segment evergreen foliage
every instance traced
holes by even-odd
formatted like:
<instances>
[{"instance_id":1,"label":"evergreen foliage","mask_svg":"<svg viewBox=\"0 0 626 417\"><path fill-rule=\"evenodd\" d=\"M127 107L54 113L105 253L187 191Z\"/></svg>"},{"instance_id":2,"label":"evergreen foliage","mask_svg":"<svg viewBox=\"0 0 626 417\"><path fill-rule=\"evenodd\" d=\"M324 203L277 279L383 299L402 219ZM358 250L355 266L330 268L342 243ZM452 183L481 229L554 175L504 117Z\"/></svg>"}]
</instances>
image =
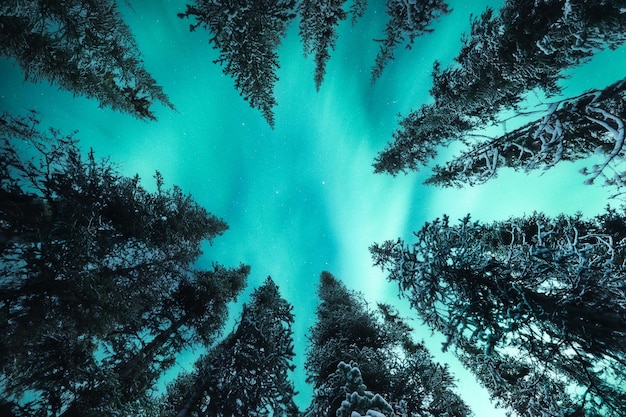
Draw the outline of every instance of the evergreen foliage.
<instances>
[{"instance_id":1,"label":"evergreen foliage","mask_svg":"<svg viewBox=\"0 0 626 417\"><path fill-rule=\"evenodd\" d=\"M394 51L397 45L406 41L406 48L410 49L416 37L434 31L430 27L431 23L442 15L452 12L444 0L387 0L386 7L386 12L389 17L389 20L385 28L386 39L377 40L381 43L372 72L371 80L373 84L381 75L384 68L388 62L394 59Z\"/></svg>"},{"instance_id":2,"label":"evergreen foliage","mask_svg":"<svg viewBox=\"0 0 626 417\"><path fill-rule=\"evenodd\" d=\"M138 48L129 27L123 22L114 0L89 1L83 0L56 1L52 0L6 0L0 6L0 54L14 60L24 72L26 80L37 81L44 79L77 95L82 95L98 100L101 105L132 114L138 118L156 120L152 108L155 101L173 109L168 98L143 66Z\"/></svg>"},{"instance_id":3,"label":"evergreen foliage","mask_svg":"<svg viewBox=\"0 0 626 417\"><path fill-rule=\"evenodd\" d=\"M444 165L434 167L434 175L425 182L443 186L453 186L472 185L484 182L495 177L501 168L508 167L526 172L538 169L548 170L563 161L572 161L597 155L603 158L602 162L580 171L588 177L584 183L590 184L602 176L606 185L615 186L619 191L626 184L624 169L621 165L623 161L624 139L624 121L626 117L624 106L626 80L623 79L600 90L591 90L578 96L551 103L542 117L530 122L515 130L502 136L493 138L472 146L467 150Z\"/></svg>"},{"instance_id":4,"label":"evergreen foliage","mask_svg":"<svg viewBox=\"0 0 626 417\"><path fill-rule=\"evenodd\" d=\"M397 415L433 417L447 411L450 416L467 416L471 414L468 408L452 390L454 384L448 369L434 362L432 357L422 343L415 343L410 336L411 329L389 305L381 305L378 313L370 310L359 294L350 291L339 281L328 272L322 272L318 294L320 298L315 326L310 330L310 344L305 365L308 382L313 384L314 394L312 402L305 412L305 416L333 415L350 411L365 413L376 395L387 400L395 415L385 406L373 411L384 413L389 417ZM366 395L362 384L366 384L372 392ZM352 375L358 367L360 382L356 382L356 375ZM354 365L354 369L350 369L346 361ZM348 402L342 406L343 400Z\"/></svg>"},{"instance_id":5,"label":"evergreen foliage","mask_svg":"<svg viewBox=\"0 0 626 417\"><path fill-rule=\"evenodd\" d=\"M434 330L442 332L447 338L444 348L453 347L455 352L490 392L497 403L525 416L618 416L626 407L626 351L626 284L624 266L625 212L609 209L602 215L586 221L579 216L560 216L553 218L540 214L487 224L470 221L469 216L452 226L447 217L426 224L415 234L416 242L408 246L401 239L371 246L374 263L389 272L389 279L398 282L401 295L406 296L421 318Z\"/></svg>"},{"instance_id":6,"label":"evergreen foliage","mask_svg":"<svg viewBox=\"0 0 626 417\"><path fill-rule=\"evenodd\" d=\"M345 397L336 413L337 417L354 417L356 413L359 417L363 417L362 412L365 416L382 417L386 417L382 412L392 415L393 409L380 395L371 393L364 384L361 375L360 369L355 366L349 365L344 362L338 363L337 375L344 383Z\"/></svg>"},{"instance_id":7,"label":"evergreen foliage","mask_svg":"<svg viewBox=\"0 0 626 417\"><path fill-rule=\"evenodd\" d=\"M197 362L195 373L181 377L170 386L166 400L169 415L178 417L203 416L211 417L252 416L296 417L299 413L292 397L296 394L289 378L289 372L293 370L293 340L291 327L294 320L292 312L293 308L287 301L280 296L279 289L269 276L264 284L253 292L249 305L245 303L239 324L235 330Z\"/></svg>"},{"instance_id":8,"label":"evergreen foliage","mask_svg":"<svg viewBox=\"0 0 626 417\"><path fill-rule=\"evenodd\" d=\"M223 73L234 78L236 88L251 107L260 110L270 126L274 127L274 117L273 108L277 104L273 92L279 66L277 50L287 30L288 26L295 16L296 0L221 0L211 1L197 0L191 5L187 5L186 11L177 15L182 18L193 17L197 22L190 25L191 32L201 26L208 30L212 37L208 40L220 53L219 58L213 62L223 64Z\"/></svg>"},{"instance_id":9,"label":"evergreen foliage","mask_svg":"<svg viewBox=\"0 0 626 417\"><path fill-rule=\"evenodd\" d=\"M347 19L348 13L344 8L346 0L302 0L298 5L298 13L300 20L299 28L305 56L314 55L315 66L314 77L315 86L318 91L325 77L327 63L330 58L330 51L334 50L337 37L337 27L340 22ZM352 24L363 15L367 6L367 0L354 0L349 12L352 16Z\"/></svg>"},{"instance_id":10,"label":"evergreen foliage","mask_svg":"<svg viewBox=\"0 0 626 417\"><path fill-rule=\"evenodd\" d=\"M139 177L129 178L120 175L109 161L96 159L92 150L85 161L73 135L63 136L58 131L40 132L35 113L25 118L3 115L0 119L0 271L0 327L3 337L0 343L0 383L4 399L13 406L15 415L41 416L108 415L127 414L151 404L147 393L161 373L171 365L177 353L192 343L212 341L226 319L226 306L243 288L250 267L228 268L215 264L212 270L196 270L191 266L199 258L201 244L222 234L227 228L226 223L205 210L179 188L164 189L162 176L156 172L157 192L149 192L141 186Z\"/></svg>"},{"instance_id":11,"label":"evergreen foliage","mask_svg":"<svg viewBox=\"0 0 626 417\"><path fill-rule=\"evenodd\" d=\"M202 244L224 234L228 224L208 212L178 187L166 188L160 172L155 172L156 192L143 188L139 177L125 178L110 161L82 153L75 138L53 129L42 131L36 112L23 117L0 114L0 337L0 414L15 417L60 417L136 415L160 417L298 417L290 374L294 369L293 310L270 277L252 293L233 332L217 341L227 317L227 306L241 293L250 270L248 266L195 269ZM589 221L579 215L550 218L539 213L484 225L468 218L453 226L447 217L425 224L410 247L401 239L371 246L375 265L383 267L427 325L446 336L444 350L450 348L490 392L496 403L519 415L534 417L614 416L626 410L626 209L610 209ZM374 169L395 174L427 164L440 147L459 140L470 149L443 166L437 166L427 183L449 186L480 183L494 177L502 166L530 171L597 154L604 160L582 171L590 184L602 176L607 184L624 187L626 172L620 166L624 154L626 80L549 104L541 117L507 134L476 143L471 133L496 122L502 110L516 110L532 88L556 96L564 71L587 61L596 51L621 46L626 39L626 1L507 0L497 16L491 8L474 20L454 65L442 70L437 62L434 68L433 104L425 105L402 120L391 145L379 155ZM411 328L389 304L371 309L360 294L350 290L328 272L321 273L317 321L311 329L305 369L315 395L303 416L374 417L466 417L472 413L454 391L454 381L447 367L437 364L424 345L411 339ZM0 6L0 53L16 61L30 81L45 80L142 119L154 120L153 102L174 107L143 66L131 31L122 21L114 1L9 1ZM189 29L207 28L225 74L233 77L242 97L274 127L274 87L279 67L277 51L291 21L299 14L304 55L314 55L316 89L322 84L340 23L351 15L352 24L366 12L367 0L354 0L346 11L346 0L195 0L179 17L196 19ZM416 37L431 31L431 22L450 11L444 1L387 0L389 20L371 76L375 82L401 42L410 48ZM176 378L159 400L150 390L185 348L201 345L207 350L192 371Z\"/></svg>"},{"instance_id":12,"label":"evergreen foliage","mask_svg":"<svg viewBox=\"0 0 626 417\"><path fill-rule=\"evenodd\" d=\"M437 62L433 71L434 85L430 91L436 102L425 105L400 121L400 127L393 135L394 140L378 156L374 164L376 172L398 173L418 169L436 155L438 148L459 140L467 144L471 142L468 133L496 122L501 111L517 109L525 94L535 88L551 95L559 93L558 81L564 77L564 71L586 61L595 53L607 48L616 48L626 40L626 16L622 11L626 5L625 1L609 2L601 0L578 2L566 0L551 0L539 2L524 0L508 0L497 15L490 9L472 21L471 32L463 41L463 46L453 65L443 70Z\"/></svg>"}]
</instances>

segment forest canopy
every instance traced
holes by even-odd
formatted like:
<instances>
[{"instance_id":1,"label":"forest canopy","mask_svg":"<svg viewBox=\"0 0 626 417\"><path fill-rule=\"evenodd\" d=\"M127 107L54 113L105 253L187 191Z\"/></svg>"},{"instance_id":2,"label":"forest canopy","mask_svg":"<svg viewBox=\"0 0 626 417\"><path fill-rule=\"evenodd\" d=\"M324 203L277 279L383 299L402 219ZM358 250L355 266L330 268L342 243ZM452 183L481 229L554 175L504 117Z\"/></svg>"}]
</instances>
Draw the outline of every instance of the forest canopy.
<instances>
[{"instance_id":1,"label":"forest canopy","mask_svg":"<svg viewBox=\"0 0 626 417\"><path fill-rule=\"evenodd\" d=\"M389 280L397 283L401 295L408 298L412 307L430 328L446 336L445 349L451 349L489 391L496 403L527 416L618 416L626 406L626 350L626 287L625 270L626 214L624 210L607 209L605 213L591 219L583 219L580 215L551 218L540 213L486 224L474 221L468 216L453 225L447 216L427 223L414 234L415 241L407 244L401 239L375 244L370 248L374 263L388 273Z\"/></svg>"},{"instance_id":2,"label":"forest canopy","mask_svg":"<svg viewBox=\"0 0 626 417\"><path fill-rule=\"evenodd\" d=\"M167 107L174 108L168 97L144 67L138 47L129 27L123 21L115 0L88 1L76 0L59 2L51 0L7 0L0 5L0 54L15 61L25 74L25 79L35 82L45 80L75 94L97 99L100 105L130 114L141 119L156 120L152 104L158 102Z\"/></svg>"},{"instance_id":3,"label":"forest canopy","mask_svg":"<svg viewBox=\"0 0 626 417\"><path fill-rule=\"evenodd\" d=\"M365 282L368 276L337 278L325 270L319 275L314 316L305 335L295 338L297 301L271 277L249 289L250 265L226 266L201 252L228 231L228 223L201 205L216 196L213 192L189 194L176 185L169 187L158 169L150 181L123 173L116 161L100 157L98 149L81 148L76 134L45 127L37 110L20 115L0 110L0 374L0 415L11 417L143 416L148 417L406 417L468 417L475 414L458 391L453 369L437 361L424 341L417 340L413 322L388 303L371 304L362 293L348 288L346 282ZM497 221L474 221L470 215L455 222L446 216L426 223L411 237L374 243L369 249L375 266L381 268L425 325L420 329L444 336L443 350L451 352L489 393L494 404L512 415L533 417L620 416L626 408L626 208L608 208L597 216L532 213ZM505 167L527 172L595 156L596 160L580 170L589 185L602 180L621 194L625 183L624 159L626 78L563 97L562 84L571 70L589 62L601 52L622 47L626 38L626 1L506 0L499 9L489 8L471 18L470 27L452 64L432 63L432 100L400 119L391 141L374 162L375 172L395 175L425 168L446 146L459 145L461 154L435 165L425 184L460 188L489 182ZM319 94L330 71L344 24L360 31L372 6L385 18L370 63L351 71L373 84L387 76L400 46L415 50L454 10L442 0L390 0L374 6L363 0L196 0L180 4L175 22L203 35L218 57L213 60L241 96L274 129L282 46L286 36L297 33L304 58L312 60L312 84ZM10 0L0 5L0 53L31 82L45 82L159 127L155 103L174 111L174 105L143 63L138 44L116 0ZM298 221L319 217L330 223L340 209L333 207L321 216L307 199L300 213L290 207L281 224L298 223L294 235L273 228L288 239L308 237ZM206 165L229 152L236 154L237 170L259 173L246 163L267 142L246 132L243 139L263 143L253 150L212 146L217 158L204 160L206 147L193 156ZM239 244L261 246L264 258L279 258L269 235L238 230ZM307 290L311 274L292 274L279 281ZM349 211L350 221L379 233L389 218L378 215L370 224L359 224ZM312 245L328 244L330 253L341 245L316 229ZM301 410L296 403L297 388L308 383L313 393ZM351 183L340 176L340 198L348 201ZM297 347L303 347L302 380L296 379ZM224 214L230 215L244 191L236 189ZM336 151L342 138L325 125ZM547 98L545 103L528 105L531 94ZM202 170L189 183L211 181ZM228 247L217 257L245 254ZM375 212L379 205L372 198L362 205ZM235 303L245 296L239 314L230 314ZM299 262L282 256L287 271ZM297 158L310 150L298 141ZM263 167L279 163L276 153ZM284 252L294 258L291 240ZM257 188L256 179L240 188ZM254 220L264 224L266 210ZM105 140L116 127L107 125ZM172 166L183 163L167 155ZM241 197L248 204L257 194ZM29 97L36 109L42 101Z\"/></svg>"},{"instance_id":4,"label":"forest canopy","mask_svg":"<svg viewBox=\"0 0 626 417\"><path fill-rule=\"evenodd\" d=\"M604 156L605 162L584 172L590 184L599 176L606 176L608 185L622 185L621 171L606 172L605 167L622 159L623 130L621 112L623 82L597 89L576 97L557 99L560 89L559 82L565 78L567 70L587 62L598 52L619 47L626 39L626 16L623 12L626 2L589 1L585 2L508 0L500 10L487 9L481 16L473 18L470 33L463 38L463 45L453 64L444 69L436 61L433 72L432 104L426 104L402 119L386 149L379 153L374 164L375 171L396 174L420 169L437 156L440 147L458 143L469 149L443 165L435 167L435 174L426 183L445 186L478 183L494 177L498 168L505 166L526 170L551 167L562 161L585 158L597 153ZM538 118L510 133L497 137L485 137L484 129L512 120L507 111L518 115L539 114ZM532 90L555 100L548 103L545 110L530 110L520 107Z\"/></svg>"},{"instance_id":5,"label":"forest canopy","mask_svg":"<svg viewBox=\"0 0 626 417\"><path fill-rule=\"evenodd\" d=\"M245 284L250 269L247 265L231 268L215 263L211 269L198 269L193 265L201 254L201 244L222 235L227 230L227 224L201 207L178 187L166 189L162 175L155 173L156 193L143 188L138 177L123 177L108 160L96 158L92 150L85 157L73 135L64 135L54 129L42 131L36 113L24 117L5 115L0 117L0 308L0 328L4 336L0 344L0 375L2 407L16 416L130 415L152 405L151 389L163 372L172 366L177 355L184 349L196 343L212 344L227 320L227 304L235 301Z\"/></svg>"}]
</instances>

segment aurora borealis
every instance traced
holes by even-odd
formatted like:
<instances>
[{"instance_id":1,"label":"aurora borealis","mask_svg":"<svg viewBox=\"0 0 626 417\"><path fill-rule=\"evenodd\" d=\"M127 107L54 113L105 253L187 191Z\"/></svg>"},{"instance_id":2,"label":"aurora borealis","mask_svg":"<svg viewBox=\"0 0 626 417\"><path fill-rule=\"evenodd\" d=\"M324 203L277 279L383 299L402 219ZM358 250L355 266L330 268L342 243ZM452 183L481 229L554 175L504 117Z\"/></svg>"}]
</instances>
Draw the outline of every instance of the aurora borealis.
<instances>
[{"instance_id":1,"label":"aurora borealis","mask_svg":"<svg viewBox=\"0 0 626 417\"><path fill-rule=\"evenodd\" d=\"M585 186L577 170L590 162L562 166L543 174L506 173L484 186L444 190L420 185L425 177L420 172L396 177L373 173L372 161L389 139L401 115L429 101L430 75L435 59L447 66L458 51L461 34L469 29L469 14L479 14L488 5L498 8L499 1L449 2L453 11L435 23L435 32L417 39L412 50L400 48L375 85L370 85L370 71L385 22L384 4L374 1L353 28L348 20L341 23L336 49L328 63L328 72L319 92L314 89L312 60L304 58L295 23L279 49L281 67L275 93L277 101L275 130L270 128L260 114L239 97L230 78L223 75L220 67L212 63L218 54L209 45L206 30L188 31L189 22L175 17L186 5L178 0L132 1L132 7L119 6L138 41L146 66L175 104L176 112L160 106L156 110L157 121L145 122L97 105L96 101L74 96L49 84L24 82L22 72L7 59L0 60L0 104L4 112L25 113L29 108L40 112L42 125L57 127L67 134L75 130L83 150L93 149L98 157L109 156L125 175L139 173L146 188L154 187L153 172L160 170L168 187L175 184L229 224L230 229L206 249L201 261L208 265L214 260L226 265L249 264L252 268L247 290L239 301L245 302L249 293L269 275L278 283L284 297L295 305L296 370L294 374L299 405L306 406L311 389L304 384L304 358L307 328L313 323L317 300L314 294L320 272L326 270L344 281L349 288L363 292L368 302L386 301L397 305L405 316L414 317L402 300L397 299L395 285L386 282L382 272L372 267L368 248L373 242L407 236L425 222L446 213L454 220L468 213L481 220L495 220L530 212L598 214L606 205L611 191L598 186ZM620 78L625 49L600 53L590 63L575 69L564 83L568 97L591 87L602 87ZM485 393L475 394L470 375L459 370L459 391L477 415L494 415ZM440 355L440 341L414 319L416 338L423 338L433 354ZM178 361L181 367L190 366L198 352L190 352ZM237 318L240 306L232 306L231 321Z\"/></svg>"}]
</instances>

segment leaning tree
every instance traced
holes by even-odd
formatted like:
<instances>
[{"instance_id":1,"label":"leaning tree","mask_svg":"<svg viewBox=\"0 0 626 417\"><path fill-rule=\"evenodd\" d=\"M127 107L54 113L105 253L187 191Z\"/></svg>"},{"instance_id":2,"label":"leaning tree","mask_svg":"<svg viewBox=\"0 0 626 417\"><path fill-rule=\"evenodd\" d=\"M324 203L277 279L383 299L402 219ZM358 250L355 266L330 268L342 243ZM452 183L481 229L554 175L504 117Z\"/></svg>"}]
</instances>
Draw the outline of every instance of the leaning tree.
<instances>
[{"instance_id":1,"label":"leaning tree","mask_svg":"<svg viewBox=\"0 0 626 417\"><path fill-rule=\"evenodd\" d=\"M508 0L497 14L491 8L472 21L470 34L463 38L463 44L454 64L444 69L436 62L433 73L434 83L431 93L435 101L420 108L402 119L399 128L393 133L393 141L379 154L374 163L375 171L393 174L419 169L437 155L439 147L456 142L468 145L474 144L475 137L471 133L498 122L502 111L516 110L531 90L553 95L560 93L558 82L564 78L565 71L587 61L596 53L605 49L615 49L626 41L626 14L621 12L626 5L624 1L607 2L603 0L572 2L568 0L551 0L539 2L527 0Z\"/></svg>"},{"instance_id":2,"label":"leaning tree","mask_svg":"<svg viewBox=\"0 0 626 417\"><path fill-rule=\"evenodd\" d=\"M0 6L0 54L14 61L24 71L26 80L35 81L46 80L77 95L95 98L101 105L125 112L142 119L155 119L153 105L158 102L168 107L173 108L167 96L143 65L140 52L130 28L123 21L115 0L90 1L82 0L59 1L45 0L6 0Z\"/></svg>"},{"instance_id":3,"label":"leaning tree","mask_svg":"<svg viewBox=\"0 0 626 417\"><path fill-rule=\"evenodd\" d=\"M451 12L447 3L443 0L412 1L400 0L388 0L386 4L386 13L389 17L384 32L386 36L384 39L376 39L380 44L380 48L371 71L371 82L374 83L381 75L385 67L390 61L394 59L394 51L398 45L404 43L407 49L411 48L415 40L415 38L434 31L431 24L440 17Z\"/></svg>"},{"instance_id":4,"label":"leaning tree","mask_svg":"<svg viewBox=\"0 0 626 417\"><path fill-rule=\"evenodd\" d=\"M209 43L219 51L219 57L213 62L223 66L223 73L234 78L236 88L251 107L259 110L270 126L274 127L274 116L273 109L277 103L274 94L274 85L278 79L277 72L279 68L278 49L290 23L295 17L295 0L229 0L207 1L195 0L192 4L188 4L185 12L178 14L182 18L192 18L196 21L190 25L190 30L194 31L199 27L205 28L210 34Z\"/></svg>"},{"instance_id":5,"label":"leaning tree","mask_svg":"<svg viewBox=\"0 0 626 417\"><path fill-rule=\"evenodd\" d=\"M469 216L452 226L447 217L425 224L415 235L416 242L409 245L400 239L373 245L371 251L375 262L389 273L389 279L398 283L401 295L405 296L427 325L446 336L445 349L450 347L489 390L498 403L527 416L619 415L626 406L626 272L624 267L626 258L626 218L623 211L610 210L590 220L564 215L552 218L539 214L486 224L471 221Z\"/></svg>"},{"instance_id":6,"label":"leaning tree","mask_svg":"<svg viewBox=\"0 0 626 417\"><path fill-rule=\"evenodd\" d=\"M626 183L626 174L623 166L625 151L625 135L624 122L626 115L624 100L626 93L626 78L604 88L587 91L577 96L549 103L544 111L536 110L540 117L506 134L488 139L472 146L443 165L438 165L433 168L434 173L425 183L447 187L479 184L496 177L501 168L509 168L526 172L534 170L547 170L564 161L573 161L588 158L599 159L590 167L581 168L580 172L588 178L584 182L589 185L601 177L606 185L613 186L619 193Z\"/></svg>"},{"instance_id":7,"label":"leaning tree","mask_svg":"<svg viewBox=\"0 0 626 417\"><path fill-rule=\"evenodd\" d=\"M0 288L0 364L1 398L12 405L17 415L48 416L130 413L136 404L148 401L146 394L177 353L192 342L212 340L226 321L226 306L244 287L249 267L228 268L215 264L211 270L198 270L192 267L200 255L203 242L213 240L227 229L226 223L208 212L178 187L165 188L160 173L156 175L156 192L150 192L141 185L138 177L129 178L121 175L110 161L97 159L92 150L85 158L72 135L66 136L55 130L41 131L37 115L22 118L5 115L0 117Z\"/></svg>"}]
</instances>

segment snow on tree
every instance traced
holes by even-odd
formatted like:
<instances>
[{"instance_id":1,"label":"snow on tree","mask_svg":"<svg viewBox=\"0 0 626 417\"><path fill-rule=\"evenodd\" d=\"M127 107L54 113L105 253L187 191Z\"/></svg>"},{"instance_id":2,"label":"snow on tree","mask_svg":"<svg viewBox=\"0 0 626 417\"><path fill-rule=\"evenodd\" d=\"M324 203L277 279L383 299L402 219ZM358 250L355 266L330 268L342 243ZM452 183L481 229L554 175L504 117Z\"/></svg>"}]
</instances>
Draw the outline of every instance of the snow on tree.
<instances>
[{"instance_id":1,"label":"snow on tree","mask_svg":"<svg viewBox=\"0 0 626 417\"><path fill-rule=\"evenodd\" d=\"M392 415L393 411L391 405L384 400L380 395L367 391L367 388L363 381L360 370L356 364L347 364L343 361L338 364L336 374L344 383L345 397L336 413L336 417L364 417L361 413L365 413L365 416L380 417L388 417L382 412Z\"/></svg>"},{"instance_id":2,"label":"snow on tree","mask_svg":"<svg viewBox=\"0 0 626 417\"><path fill-rule=\"evenodd\" d=\"M624 122L626 118L624 103L626 80L621 80L601 90L592 90L575 97L554 102L549 105L543 116L507 134L476 144L443 166L437 166L432 170L436 173L426 183L447 186L482 183L496 176L500 168L509 167L526 172L537 169L549 169L563 161L571 161L596 155L602 157L603 161L581 171L587 178L586 183L591 183L603 176L606 184L621 189L626 183L624 170L620 167L624 157Z\"/></svg>"},{"instance_id":3,"label":"snow on tree","mask_svg":"<svg viewBox=\"0 0 626 417\"><path fill-rule=\"evenodd\" d=\"M386 7L386 12L389 18L385 28L386 38L377 41L381 43L372 72L371 80L373 84L381 75L384 68L388 62L394 59L394 51L397 45L406 41L406 48L410 49L414 42L415 38L424 34L432 32L431 23L442 15L450 13L447 3L442 0L387 0Z\"/></svg>"},{"instance_id":4,"label":"snow on tree","mask_svg":"<svg viewBox=\"0 0 626 417\"><path fill-rule=\"evenodd\" d=\"M226 223L208 212L178 187L165 188L160 174L156 174L157 192L149 192L141 186L140 179L123 177L109 161L96 159L92 150L85 158L72 135L64 136L57 131L41 132L37 115L32 113L27 117L0 116L0 274L3 278L0 288L0 326L3 336L0 342L0 376L4 399L13 404L13 413L19 416L51 416L98 413L103 416L126 412L147 401L146 393L179 351L190 343L213 338L226 319L226 305L242 290L249 267L230 269L217 264L209 271L197 270L192 267L200 255L203 242L213 240L227 229Z\"/></svg>"},{"instance_id":5,"label":"snow on tree","mask_svg":"<svg viewBox=\"0 0 626 417\"><path fill-rule=\"evenodd\" d=\"M292 361L294 356L293 347L292 326L294 319L292 311L293 307L280 296L278 287L269 276L264 284L253 292L250 303L245 304L238 327L196 363L196 370L193 374L184 376L170 386L166 400L172 416L181 417L196 416L253 417L258 416L295 417L299 414L293 399L295 393L293 384L289 378L289 374L294 368Z\"/></svg>"},{"instance_id":6,"label":"snow on tree","mask_svg":"<svg viewBox=\"0 0 626 417\"><path fill-rule=\"evenodd\" d=\"M279 66L277 50L283 37L285 36L288 26L295 16L296 0L224 0L208 1L196 0L192 6L188 4L185 12L177 15L182 18L193 17L197 22L190 25L190 30L194 31L201 26L208 30L212 36L209 41L220 53L219 58L213 62L223 65L223 72L234 78L236 88L251 107L260 110L269 125L274 127L274 117L273 108L277 103L274 96L274 85L278 79L277 72Z\"/></svg>"},{"instance_id":7,"label":"snow on tree","mask_svg":"<svg viewBox=\"0 0 626 417\"><path fill-rule=\"evenodd\" d=\"M523 0L508 0L497 15L491 8L472 21L470 34L464 38L463 45L454 65L442 70L439 63L435 63L433 75L434 83L431 93L436 102L421 107L400 121L400 127L393 133L393 141L379 154L374 163L375 171L393 174L419 169L437 154L438 148L456 141L471 145L471 138L467 134L497 121L501 111L516 109L526 93L534 89L541 90L550 95L560 93L557 82L564 77L564 71L589 60L592 55L607 48L615 49L626 41L626 15L622 11L626 5L626 1L608 2L601 0L581 2L554 0L538 2Z\"/></svg>"},{"instance_id":8,"label":"snow on tree","mask_svg":"<svg viewBox=\"0 0 626 417\"><path fill-rule=\"evenodd\" d=\"M447 337L443 349L451 348L490 392L496 402L526 416L619 415L626 406L626 353L623 348L626 338L626 274L624 268L626 234L624 210L607 209L607 213L587 221L578 216L559 216L553 219L540 214L483 225L466 217L457 225L451 225L447 217L426 224L415 234L416 242L408 246L400 239L373 245L371 249L375 264L384 268L427 325Z\"/></svg>"},{"instance_id":9,"label":"snow on tree","mask_svg":"<svg viewBox=\"0 0 626 417\"><path fill-rule=\"evenodd\" d=\"M469 409L453 391L454 382L447 368L436 363L423 344L414 342L410 335L411 329L390 305L380 305L377 311L370 310L360 294L350 291L339 281L328 272L322 272L318 292L320 303L317 310L317 320L310 332L306 363L307 381L313 384L314 392L312 402L303 414L308 417L323 415L334 415L339 411L349 416L351 412L366 413L375 395L385 398L396 414L392 413L386 406L373 411L382 412L388 417L399 415L409 415L421 417L435 417L446 411L451 416L471 416ZM361 384L366 384L373 394L366 394ZM358 369L345 363L358 364ZM346 386L346 377L351 385ZM342 401L348 402L342 408Z\"/></svg>"},{"instance_id":10,"label":"snow on tree","mask_svg":"<svg viewBox=\"0 0 626 417\"><path fill-rule=\"evenodd\" d=\"M326 66L330 57L330 51L334 50L337 37L337 27L340 22L347 19L348 13L344 10L345 0L302 0L298 5L298 15L300 19L299 31L305 56L314 55L315 66L314 77L315 87L319 90L326 73ZM367 5L367 0L354 0L350 10L353 25L357 19L363 15Z\"/></svg>"},{"instance_id":11,"label":"snow on tree","mask_svg":"<svg viewBox=\"0 0 626 417\"><path fill-rule=\"evenodd\" d=\"M91 1L73 0L60 2L49 0L26 1L8 0L0 4L0 17L2 24L0 31L0 54L15 61L24 72L27 80L36 81L44 79L75 94L97 99L101 105L125 112L142 119L155 119L152 107L155 101L173 109L168 98L142 64L140 53L129 27L123 22L114 0Z\"/></svg>"}]
</instances>

